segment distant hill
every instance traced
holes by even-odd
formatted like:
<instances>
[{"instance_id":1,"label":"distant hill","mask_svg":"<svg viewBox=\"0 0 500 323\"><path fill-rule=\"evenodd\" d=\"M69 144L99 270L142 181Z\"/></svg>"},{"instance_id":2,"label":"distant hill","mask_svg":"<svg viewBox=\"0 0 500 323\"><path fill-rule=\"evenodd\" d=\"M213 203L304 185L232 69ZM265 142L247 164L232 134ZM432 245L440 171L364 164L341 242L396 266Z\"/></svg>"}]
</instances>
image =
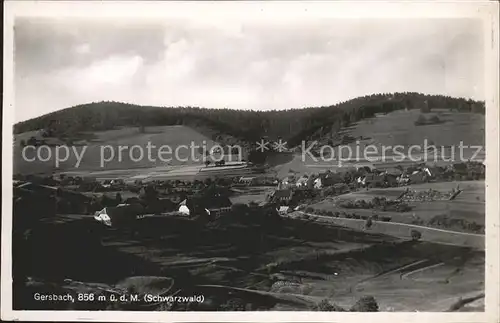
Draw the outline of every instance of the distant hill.
<instances>
[{"instance_id":1,"label":"distant hill","mask_svg":"<svg viewBox=\"0 0 500 323\"><path fill-rule=\"evenodd\" d=\"M297 145L303 140L308 140L316 136L332 136L344 128L361 120L373 117L378 113L386 113L397 110L405 110L420 109L423 113L437 109L484 114L485 106L483 102L437 95L430 95L408 92L407 93L375 94L361 97L329 106L275 111L258 111L219 109L209 109L193 107L163 107L141 106L117 102L101 102L85 104L58 111L19 123L14 126L14 133L18 134L43 129L48 137L57 137L68 143L84 139L89 136L89 132L113 130L122 127L137 127L139 130L144 127L157 126L184 125L193 128L217 142L243 142L252 143L264 136L272 140L282 138L287 141L289 148Z\"/></svg>"}]
</instances>

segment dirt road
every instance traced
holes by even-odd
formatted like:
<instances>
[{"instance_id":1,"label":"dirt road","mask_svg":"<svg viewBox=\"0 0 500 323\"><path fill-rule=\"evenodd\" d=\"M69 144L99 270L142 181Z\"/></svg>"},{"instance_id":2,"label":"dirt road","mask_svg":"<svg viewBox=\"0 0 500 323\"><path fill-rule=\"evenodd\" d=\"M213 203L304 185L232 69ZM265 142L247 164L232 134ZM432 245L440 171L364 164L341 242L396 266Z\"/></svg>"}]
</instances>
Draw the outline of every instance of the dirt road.
<instances>
[{"instance_id":1,"label":"dirt road","mask_svg":"<svg viewBox=\"0 0 500 323\"><path fill-rule=\"evenodd\" d=\"M485 250L485 236L481 234L467 233L434 228L409 224L391 222L373 221L372 227L367 231L375 233L385 234L405 239L411 239L410 233L412 229L419 230L422 234L421 240L438 243L462 246L475 248ZM306 215L310 217L324 222L347 227L359 230L365 230L365 220L359 219L336 218L297 211L297 212L284 215L292 218L296 218L302 215Z\"/></svg>"}]
</instances>

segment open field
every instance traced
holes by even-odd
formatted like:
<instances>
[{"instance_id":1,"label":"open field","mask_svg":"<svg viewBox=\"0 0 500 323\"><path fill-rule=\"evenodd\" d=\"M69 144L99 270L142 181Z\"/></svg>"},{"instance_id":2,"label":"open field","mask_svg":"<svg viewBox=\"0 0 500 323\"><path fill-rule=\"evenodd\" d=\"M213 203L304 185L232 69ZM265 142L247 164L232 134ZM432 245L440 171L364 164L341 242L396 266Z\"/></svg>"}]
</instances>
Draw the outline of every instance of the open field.
<instances>
[{"instance_id":1,"label":"open field","mask_svg":"<svg viewBox=\"0 0 500 323\"><path fill-rule=\"evenodd\" d=\"M407 111L403 110L395 111L385 115L379 115L372 119L361 120L348 132L355 138L359 137L368 138L367 142L371 144L380 144L388 146L392 146L401 145L405 146L414 145L423 145L425 140L432 142L437 146L447 146L458 145L462 140L465 145L484 145L485 141L485 115L452 112L445 110L433 109L432 113L426 114L426 117L437 115L444 123L432 125L416 126L414 124L421 112L418 110L411 110ZM457 136L458 133L464 137Z\"/></svg>"},{"instance_id":2,"label":"open field","mask_svg":"<svg viewBox=\"0 0 500 323\"><path fill-rule=\"evenodd\" d=\"M85 149L81 163L76 167L78 160L72 150L66 161L62 161L57 169L55 165L55 147L50 147L52 158L45 162L38 160L31 162L23 159L20 141L25 140L35 134L34 132L16 135L14 145L14 173L45 173L55 171L84 171L123 170L172 166L180 166L203 165L203 157L198 150L194 148L194 154L191 153L191 144L206 147L209 151L216 143L207 137L186 126L163 126L159 127L149 127L141 134L137 128L131 127L94 133L93 138L79 143L74 147L79 155ZM230 155L225 157L229 161L240 161L239 155ZM37 155L29 149L26 154L27 159L32 159ZM171 150L166 149L162 150L163 154L159 155L160 146L168 146ZM143 152L142 159L139 148L129 149L134 146L141 147ZM178 149L178 159L174 155L177 147L183 147ZM60 156L62 160L65 156L65 152L61 151ZM46 157L48 152L43 151L41 156ZM128 147L120 152L119 146ZM64 144L59 141L53 144L59 145ZM162 161L160 157L165 160L171 158L171 161ZM150 147L151 154L148 153L148 143Z\"/></svg>"},{"instance_id":3,"label":"open field","mask_svg":"<svg viewBox=\"0 0 500 323\"><path fill-rule=\"evenodd\" d=\"M476 114L454 113L436 110L436 114L446 122L438 125L415 126L413 123L421 112L414 110L408 111L396 111L364 120L343 130L343 132L359 140L359 144L348 144L354 155L344 155L339 163L337 154L331 160L317 161L308 156L304 159L298 154L283 153L273 157L268 161L278 176L286 176L291 170L300 173L316 173L323 170L349 166L356 163L369 162L380 168L415 163L411 160L392 162L390 150L385 153L387 160L380 160L382 152L369 156L371 160L357 159L356 151L362 152L367 145L384 146L392 146L401 145L405 147L412 145L424 146L424 139L439 147L446 147L445 156L450 157L450 146L458 146L462 141L464 145L484 145L484 116ZM75 148L79 154L86 147L80 166L76 168L77 159L74 153L70 153L68 160L62 161L57 169L53 158L46 162L38 161L29 162L22 159L20 141L28 139L32 136L40 136L35 132L22 133L15 136L14 149L14 173L49 173L55 171L104 171L115 171L137 169L153 169L159 167L188 167L202 165L202 157L197 151L191 158L189 149L182 149L178 152L181 159L163 163L158 157L158 146L167 145L174 149L182 145L190 146L192 142L199 146L204 145L209 149L217 143L187 126L158 126L147 128L145 133L140 133L137 127L126 127L121 129L97 132L86 141L79 142ZM135 145L142 147L146 156L138 161L133 160L139 156L139 152L135 151L131 158L129 149L123 150L119 159L118 145L130 147ZM115 147L115 158L101 166L101 158L111 158L111 150L106 146ZM465 148L462 156L466 159L471 157L477 149ZM228 161L239 161L240 155L225 156ZM147 143L151 143L152 157L150 161L147 155ZM412 158L423 157L423 152L413 151ZM485 152L484 148L476 158L480 160L484 160ZM54 145L63 143L54 138L47 138ZM455 158L459 158L458 147L455 153ZM457 133L463 134L464 138L456 137ZM28 152L27 157L32 158L33 152ZM56 148L51 147L52 157ZM440 163L440 152L436 162ZM190 157L186 162L181 160ZM200 159L199 163L192 159ZM60 153L64 158L64 152Z\"/></svg>"},{"instance_id":4,"label":"open field","mask_svg":"<svg viewBox=\"0 0 500 323\"><path fill-rule=\"evenodd\" d=\"M231 202L234 204L238 203L247 204L251 202L260 203L265 201L267 196L274 191L275 187L263 186L265 187L252 187L248 188L238 189L238 194L231 196Z\"/></svg>"},{"instance_id":5,"label":"open field","mask_svg":"<svg viewBox=\"0 0 500 323\"><path fill-rule=\"evenodd\" d=\"M392 112L385 115L381 114L369 119L362 120L352 126L342 129L343 134L356 138L357 142L344 145L350 147L351 155L347 148L340 150L340 155L338 147L334 147L334 157L326 156L324 160L316 160L306 154L304 160L299 153L290 161L275 167L275 171L282 176L286 176L291 170L301 174L317 173L328 169L333 170L339 167L347 167L359 163L372 163L378 168L390 167L401 165L413 164L418 159L424 159L424 152L425 142L435 145L439 151L435 160L433 153L428 153L427 158L433 158L428 162L439 164L443 163L442 156L449 160L452 155L458 162L460 158L460 151L458 147L462 141L464 146L479 146L483 148L475 158L477 160L485 160L485 134L484 130L485 120L484 115L461 113L454 113L444 110L435 109L430 115L437 115L445 122L441 124L420 126L415 126L414 122L420 114L420 110L401 110ZM412 150L411 159L399 160L400 156L394 154L392 147L403 146L405 149L398 149L408 157L408 148L413 145L419 146L422 150ZM371 153L367 156L357 156L358 151L362 154L366 146L378 146L378 153ZM476 148L468 147L463 149L463 159L470 159L476 152ZM455 146L455 153L451 153L451 146ZM306 148L311 146L312 142L304 144ZM319 143L313 146L320 148L323 143ZM393 157L398 157L398 162L393 161ZM382 146L388 148L384 153ZM386 160L381 159L385 154ZM457 136L459 134L464 137Z\"/></svg>"},{"instance_id":6,"label":"open field","mask_svg":"<svg viewBox=\"0 0 500 323\"><path fill-rule=\"evenodd\" d=\"M379 303L380 310L409 311L421 310L444 311L461 296L475 291L482 292L484 281L484 253L461 247L406 241L379 233L354 231L348 228L284 218L277 222L255 223L227 218L208 226L193 221L168 217L145 218L143 224L133 232L105 228L84 217L62 222L49 222L31 233L30 254L35 256L17 263L26 266L24 273L39 279L49 279L54 282L63 277L88 283L98 283L112 286L131 276L171 277L176 287L187 293L204 293L206 300L198 310L212 310L232 297L236 297L248 308L270 310L307 310L323 299L347 308L360 296L373 295ZM73 240L83 241L87 248L75 250ZM54 239L44 239L48 235L66 239L64 244L56 244ZM17 297L18 302L27 302L20 288ZM444 263L433 270L413 271ZM88 232L83 236L71 231Z\"/></svg>"},{"instance_id":7,"label":"open field","mask_svg":"<svg viewBox=\"0 0 500 323\"><path fill-rule=\"evenodd\" d=\"M119 170L87 171L79 171L63 172L65 175L78 176L100 180L113 179L119 178L129 182L131 181L140 180L144 182L159 180L192 180L196 179L201 180L207 178L214 178L220 176L243 176L253 174L253 172L250 168L238 166L233 167L227 166L223 168L219 169L219 167L210 167L208 168L203 165L191 165L187 166L165 166L150 168L142 168Z\"/></svg>"},{"instance_id":8,"label":"open field","mask_svg":"<svg viewBox=\"0 0 500 323\"><path fill-rule=\"evenodd\" d=\"M362 217L369 217L376 213L380 217L387 216L391 218L391 223L377 222L377 228L372 228L378 232L399 236L407 236L410 229L405 229L403 233L399 231L398 223L407 224L412 224L416 217L424 221L423 225L436 216L447 216L453 219L461 219L481 225L485 225L484 182L470 181L463 182L429 183L409 186L410 190L425 191L429 189L447 191L458 186L464 191L453 200L422 202L407 202L413 209L408 212L383 211L367 209L349 209L335 206L338 200L356 200L360 199L369 200L376 196L391 199L397 198L407 187L402 187L382 189L377 189L355 192L324 200L311 206L312 208L321 210L354 213ZM444 231L419 229L425 231L431 241L439 241L445 243L461 243L463 237L472 237L473 242L465 241L466 245L484 246L484 235L479 236L479 240L475 235L465 236L459 233L455 235ZM333 223L344 225L360 229L364 226L365 220L347 219L340 219L334 218ZM460 229L452 228L452 232Z\"/></svg>"}]
</instances>

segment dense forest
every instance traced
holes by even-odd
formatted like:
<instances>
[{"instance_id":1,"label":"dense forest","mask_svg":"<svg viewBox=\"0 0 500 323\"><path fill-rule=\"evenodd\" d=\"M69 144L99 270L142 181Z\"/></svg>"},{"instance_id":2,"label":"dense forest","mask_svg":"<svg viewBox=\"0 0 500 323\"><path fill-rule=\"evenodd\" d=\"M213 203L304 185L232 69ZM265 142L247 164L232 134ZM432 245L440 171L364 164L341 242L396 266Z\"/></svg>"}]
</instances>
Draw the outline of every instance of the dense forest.
<instances>
[{"instance_id":1,"label":"dense forest","mask_svg":"<svg viewBox=\"0 0 500 323\"><path fill-rule=\"evenodd\" d=\"M288 141L290 148L319 130L333 132L365 118L373 117L377 113L386 113L401 109L419 109L424 113L437 109L446 109L460 112L485 113L484 102L438 95L428 95L410 92L401 93L368 95L329 106L284 110L261 111L199 108L195 107L163 107L141 106L117 102L96 102L72 107L19 123L14 126L14 134L43 129L51 136L65 138L77 137L80 132L107 130L125 126L135 126L140 129L149 126L172 125L184 125L196 128L208 128L213 130L215 134L228 136L244 142L253 142L262 137L273 139L282 138Z\"/></svg>"}]
</instances>

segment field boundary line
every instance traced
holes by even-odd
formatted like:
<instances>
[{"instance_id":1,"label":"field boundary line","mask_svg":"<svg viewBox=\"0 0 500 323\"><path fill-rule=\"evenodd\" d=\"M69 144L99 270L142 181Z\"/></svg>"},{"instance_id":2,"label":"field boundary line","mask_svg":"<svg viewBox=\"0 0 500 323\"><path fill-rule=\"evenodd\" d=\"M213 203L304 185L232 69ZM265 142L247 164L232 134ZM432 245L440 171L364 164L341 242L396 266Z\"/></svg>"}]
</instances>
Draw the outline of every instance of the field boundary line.
<instances>
[{"instance_id":1,"label":"field boundary line","mask_svg":"<svg viewBox=\"0 0 500 323\"><path fill-rule=\"evenodd\" d=\"M396 222L387 222L383 221L373 220L373 223L381 223L390 225L403 226L412 228L416 228L435 231L437 232L441 232L462 235L480 237L485 237L485 234L479 234L471 233L456 231L440 229L431 227L415 225L413 224L408 224ZM338 218L319 215L308 213L302 211L298 211L299 213L310 216L315 217L326 219L336 220L337 219L350 221L357 222L364 222L367 220L360 219Z\"/></svg>"},{"instance_id":2,"label":"field boundary line","mask_svg":"<svg viewBox=\"0 0 500 323\"><path fill-rule=\"evenodd\" d=\"M442 262L437 264L432 265L417 269L405 274L401 275L401 279L404 279L413 274L417 273L430 269L439 267L444 265L446 263Z\"/></svg>"}]
</instances>

